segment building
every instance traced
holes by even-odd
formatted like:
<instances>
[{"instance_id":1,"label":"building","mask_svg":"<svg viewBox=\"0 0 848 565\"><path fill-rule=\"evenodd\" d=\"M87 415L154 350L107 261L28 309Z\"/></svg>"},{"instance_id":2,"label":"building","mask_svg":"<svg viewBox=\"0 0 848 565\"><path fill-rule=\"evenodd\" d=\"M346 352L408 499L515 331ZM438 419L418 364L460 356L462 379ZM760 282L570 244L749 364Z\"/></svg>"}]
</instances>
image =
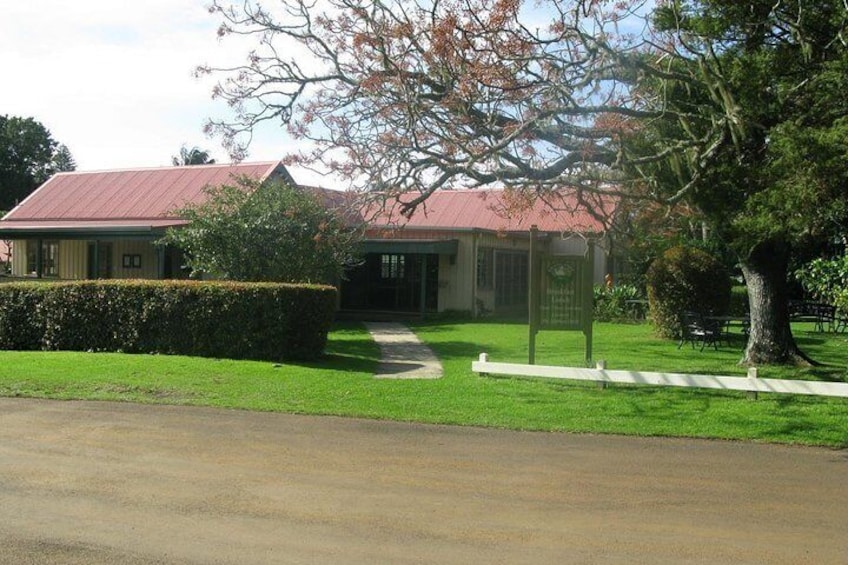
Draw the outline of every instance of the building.
<instances>
[{"instance_id":1,"label":"building","mask_svg":"<svg viewBox=\"0 0 848 565\"><path fill-rule=\"evenodd\" d=\"M367 225L362 264L351 271L340 285L340 308L351 311L410 313L458 311L479 315L490 313L505 315L527 312L527 282L530 227L537 226L543 252L555 255L583 255L593 248L596 283L601 283L607 270L604 249L609 247L603 220L612 216L611 199L596 198L588 203L565 197L519 201L507 190L459 190L434 192L408 219L400 213L400 199L347 211L363 219ZM187 277L179 250L154 244L169 229L187 224L175 211L187 204L202 202L205 187L229 183L242 176L261 181L275 178L293 181L280 161L231 165L207 165L128 170L60 173L52 177L0 221L0 239L13 241L12 276L21 277L69 279L121 278L180 278ZM345 202L332 191L324 190L333 202Z\"/></svg>"},{"instance_id":2,"label":"building","mask_svg":"<svg viewBox=\"0 0 848 565\"><path fill-rule=\"evenodd\" d=\"M31 194L0 221L0 239L14 241L11 272L13 276L48 277L63 279L128 278L180 278L186 275L180 268L182 263L180 251L152 245L170 228L185 225L185 221L175 214L175 210L204 198L203 188L231 182L241 176L262 180L277 178L292 180L280 162L263 162L232 165L212 165L85 172L66 172L56 174Z\"/></svg>"},{"instance_id":3,"label":"building","mask_svg":"<svg viewBox=\"0 0 848 565\"><path fill-rule=\"evenodd\" d=\"M605 251L609 246L603 219L612 216L612 199L594 198L591 211L588 204L578 204L573 196L515 202L510 192L502 190L435 191L409 218L402 217L398 201L365 215L367 223L363 265L349 273L341 285L341 309L398 312L468 312L474 316L527 314L530 227L537 226L542 252L553 255L586 255L592 245L595 269L593 279L599 285L608 271Z\"/></svg>"}]
</instances>

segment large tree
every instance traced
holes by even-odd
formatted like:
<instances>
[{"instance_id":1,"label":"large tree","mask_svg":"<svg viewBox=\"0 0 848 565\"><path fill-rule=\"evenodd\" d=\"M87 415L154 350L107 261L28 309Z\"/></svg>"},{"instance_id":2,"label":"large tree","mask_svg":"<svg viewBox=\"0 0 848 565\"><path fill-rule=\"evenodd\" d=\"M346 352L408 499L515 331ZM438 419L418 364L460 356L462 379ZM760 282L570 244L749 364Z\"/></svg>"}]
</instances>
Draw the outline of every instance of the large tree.
<instances>
[{"instance_id":1,"label":"large tree","mask_svg":"<svg viewBox=\"0 0 848 565\"><path fill-rule=\"evenodd\" d=\"M160 243L179 247L185 254L188 266L194 275L207 274L228 280L253 281L336 283L343 274L344 268L352 263L360 233L358 227L340 207L341 201L334 202L333 195L292 187L277 181L260 184L248 179L240 179L238 183L208 188L205 202L184 207L176 213L190 222L186 227L170 229Z\"/></svg>"},{"instance_id":2,"label":"large tree","mask_svg":"<svg viewBox=\"0 0 848 565\"><path fill-rule=\"evenodd\" d=\"M834 226L844 226L846 201L845 158L846 4L841 0L758 0L742 3L731 0L630 2L594 0L553 0L535 5L517 0L324 0L284 0L273 10L250 0L234 5L218 0L212 6L223 18L220 34L256 35L259 43L242 67L222 70L227 78L214 90L237 110L234 119L208 123L238 158L253 128L266 120L283 121L294 136L311 143L312 150L291 157L294 162L322 166L348 177L355 186L374 194L419 191L407 206L418 206L438 187L500 185L541 197L554 191L571 190L580 197L597 191L652 205L689 205L737 253L750 289L752 330L744 362L795 362L802 357L792 338L786 306L786 270L792 247L803 238L818 237Z\"/></svg>"},{"instance_id":3,"label":"large tree","mask_svg":"<svg viewBox=\"0 0 848 565\"><path fill-rule=\"evenodd\" d=\"M640 58L635 68L643 69L647 78L638 83L643 95L664 105L664 118L643 124L622 143L624 170L641 180L657 195L668 200L690 202L703 215L713 231L736 254L749 290L752 318L751 333L744 361L749 363L809 361L796 347L789 325L787 273L793 249L816 239L826 238L848 227L848 174L844 165L848 156L848 102L843 92L848 83L848 52L844 36L848 22L848 7L843 2L812 0L791 2L714 0L706 2L664 2L655 10L651 58ZM686 150L646 165L637 162L640 157L659 154L673 140L689 145Z\"/></svg>"},{"instance_id":4,"label":"large tree","mask_svg":"<svg viewBox=\"0 0 848 565\"><path fill-rule=\"evenodd\" d=\"M25 118L0 114L0 210L9 210L55 173L75 169L75 163L67 147L55 141L47 128L33 118Z\"/></svg>"}]
</instances>

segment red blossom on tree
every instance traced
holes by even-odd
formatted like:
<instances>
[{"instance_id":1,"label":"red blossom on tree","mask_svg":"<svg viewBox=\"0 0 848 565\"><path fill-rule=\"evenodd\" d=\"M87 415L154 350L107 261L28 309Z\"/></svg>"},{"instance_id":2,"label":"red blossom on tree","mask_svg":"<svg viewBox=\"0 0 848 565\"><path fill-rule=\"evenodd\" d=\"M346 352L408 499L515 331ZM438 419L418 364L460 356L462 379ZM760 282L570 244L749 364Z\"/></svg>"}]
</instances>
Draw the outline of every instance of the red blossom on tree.
<instances>
[{"instance_id":1,"label":"red blossom on tree","mask_svg":"<svg viewBox=\"0 0 848 565\"><path fill-rule=\"evenodd\" d=\"M601 2L547 2L542 25L528 23L541 14L520 0L389 1L329 0L315 5L304 0L285 0L275 14L250 0L235 6L216 0L212 8L223 17L226 33L257 35L261 43L242 68L226 69L227 79L216 88L216 95L232 102L237 119L210 122L208 130L220 135L235 158L243 156L253 128L262 121L282 121L294 137L309 143L310 149L289 157L288 163L326 169L347 178L357 190L382 194L418 192L420 196L405 203L409 213L437 188L496 184L540 194L568 186L623 180L614 167L621 154L609 143L628 116L648 117L657 114L642 107L627 85L631 77L617 77L609 50L603 47L603 34L597 34L634 6ZM600 114L621 117L601 123L593 117Z\"/></svg>"}]
</instances>

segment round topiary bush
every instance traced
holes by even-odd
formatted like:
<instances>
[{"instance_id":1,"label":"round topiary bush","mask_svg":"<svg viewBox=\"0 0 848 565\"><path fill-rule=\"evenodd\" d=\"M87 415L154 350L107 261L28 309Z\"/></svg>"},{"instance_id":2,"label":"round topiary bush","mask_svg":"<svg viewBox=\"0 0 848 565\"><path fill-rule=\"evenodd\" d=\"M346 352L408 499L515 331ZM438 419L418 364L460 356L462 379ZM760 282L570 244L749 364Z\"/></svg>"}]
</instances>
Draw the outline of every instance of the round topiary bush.
<instances>
[{"instance_id":1,"label":"round topiary bush","mask_svg":"<svg viewBox=\"0 0 848 565\"><path fill-rule=\"evenodd\" d=\"M663 337L671 338L679 336L682 315L686 310L707 314L723 315L727 313L730 304L731 282L729 274L723 265L713 256L699 249L684 247L675 247L668 250L660 257L654 261L647 271L646 282L651 318L658 334Z\"/></svg>"}]
</instances>

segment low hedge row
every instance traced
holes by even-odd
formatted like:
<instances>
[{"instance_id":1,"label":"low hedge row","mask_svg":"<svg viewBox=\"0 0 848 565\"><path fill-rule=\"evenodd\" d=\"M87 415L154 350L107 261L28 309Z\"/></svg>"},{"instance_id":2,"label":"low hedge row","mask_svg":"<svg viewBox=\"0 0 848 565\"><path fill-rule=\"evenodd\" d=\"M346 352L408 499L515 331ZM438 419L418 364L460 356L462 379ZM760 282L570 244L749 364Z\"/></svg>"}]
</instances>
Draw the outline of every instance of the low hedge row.
<instances>
[{"instance_id":1,"label":"low hedge row","mask_svg":"<svg viewBox=\"0 0 848 565\"><path fill-rule=\"evenodd\" d=\"M29 350L87 350L177 354L225 358L273 360L294 359L315 359L323 352L336 304L336 290L330 286L250 283L176 281L83 281L56 283L15 283L0 285L0 349Z\"/></svg>"}]
</instances>

